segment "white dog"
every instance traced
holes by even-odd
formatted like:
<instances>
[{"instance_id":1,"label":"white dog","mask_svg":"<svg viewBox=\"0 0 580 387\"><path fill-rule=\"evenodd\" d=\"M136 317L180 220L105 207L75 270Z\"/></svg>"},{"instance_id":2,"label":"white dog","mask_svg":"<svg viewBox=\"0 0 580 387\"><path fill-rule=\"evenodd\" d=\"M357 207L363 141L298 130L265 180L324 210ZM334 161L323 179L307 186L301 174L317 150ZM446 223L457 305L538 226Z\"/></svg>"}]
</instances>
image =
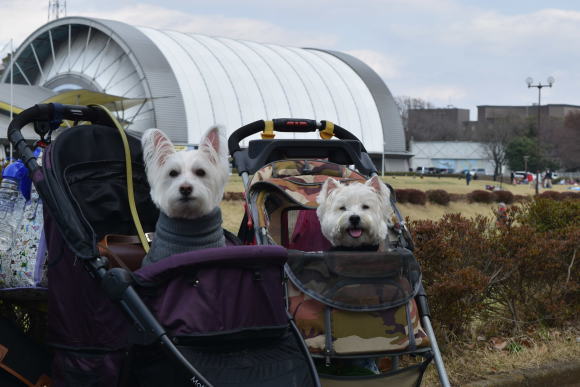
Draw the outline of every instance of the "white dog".
<instances>
[{"instance_id":1,"label":"white dog","mask_svg":"<svg viewBox=\"0 0 580 387\"><path fill-rule=\"evenodd\" d=\"M334 247L344 247L357 248L363 246L381 246L388 236L388 228L394 213L390 203L390 192L387 186L381 182L378 176L374 176L363 184L358 182L353 182L348 185L342 184L331 177L326 180L317 198L318 206L317 213L321 226L321 231Z\"/></svg>"},{"instance_id":2,"label":"white dog","mask_svg":"<svg viewBox=\"0 0 580 387\"><path fill-rule=\"evenodd\" d=\"M156 228L155 238L150 251L144 260L144 265L157 261L169 255L203 248L224 246L225 242L219 206L228 177L228 161L226 140L220 128L214 126L204 135L197 150L175 151L174 146L168 137L159 129L148 129L142 137L143 157L145 162L147 176L151 189L152 200L161 212Z\"/></svg>"}]
</instances>

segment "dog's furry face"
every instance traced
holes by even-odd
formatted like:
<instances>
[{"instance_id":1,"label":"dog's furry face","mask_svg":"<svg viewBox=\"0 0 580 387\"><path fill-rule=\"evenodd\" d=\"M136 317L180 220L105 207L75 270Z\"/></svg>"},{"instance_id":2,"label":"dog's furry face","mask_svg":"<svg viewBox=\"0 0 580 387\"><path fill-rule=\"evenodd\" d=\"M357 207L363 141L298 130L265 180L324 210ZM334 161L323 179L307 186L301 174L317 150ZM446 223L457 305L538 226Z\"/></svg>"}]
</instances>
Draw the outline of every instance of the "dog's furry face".
<instances>
[{"instance_id":1,"label":"dog's furry face","mask_svg":"<svg viewBox=\"0 0 580 387\"><path fill-rule=\"evenodd\" d=\"M326 180L317 198L318 205L317 214L320 221L322 234L330 241L333 246L354 247L369 245L379 245L387 238L388 224L394 213L390 203L390 193L388 188L382 183L378 177L374 176L363 184L357 182L346 185L340 183L332 178Z\"/></svg>"},{"instance_id":2,"label":"dog's furry face","mask_svg":"<svg viewBox=\"0 0 580 387\"><path fill-rule=\"evenodd\" d=\"M214 126L203 137L197 150L188 150L176 152L172 143L164 133L157 129L150 129L145 132L142 138L143 155L146 167L147 178L151 187L151 196L153 201L167 217L176 218L194 219L210 213L220 203L228 177L228 158L225 138L220 128Z\"/></svg>"}]
</instances>

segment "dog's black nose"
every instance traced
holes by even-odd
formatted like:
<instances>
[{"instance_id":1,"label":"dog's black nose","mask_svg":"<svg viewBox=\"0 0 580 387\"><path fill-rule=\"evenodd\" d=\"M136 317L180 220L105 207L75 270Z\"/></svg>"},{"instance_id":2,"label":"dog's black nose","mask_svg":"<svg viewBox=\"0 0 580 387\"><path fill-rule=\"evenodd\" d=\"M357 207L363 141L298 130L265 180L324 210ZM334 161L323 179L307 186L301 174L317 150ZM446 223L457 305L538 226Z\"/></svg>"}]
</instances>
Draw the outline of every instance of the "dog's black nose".
<instances>
[{"instance_id":1,"label":"dog's black nose","mask_svg":"<svg viewBox=\"0 0 580 387\"><path fill-rule=\"evenodd\" d=\"M179 191L181 194L182 195L186 197L191 195L193 188L192 190L192 186L188 185L183 185L185 186L180 186Z\"/></svg>"},{"instance_id":2,"label":"dog's black nose","mask_svg":"<svg viewBox=\"0 0 580 387\"><path fill-rule=\"evenodd\" d=\"M349 218L350 223L355 226L359 224L360 222L360 216L356 215L351 215Z\"/></svg>"}]
</instances>

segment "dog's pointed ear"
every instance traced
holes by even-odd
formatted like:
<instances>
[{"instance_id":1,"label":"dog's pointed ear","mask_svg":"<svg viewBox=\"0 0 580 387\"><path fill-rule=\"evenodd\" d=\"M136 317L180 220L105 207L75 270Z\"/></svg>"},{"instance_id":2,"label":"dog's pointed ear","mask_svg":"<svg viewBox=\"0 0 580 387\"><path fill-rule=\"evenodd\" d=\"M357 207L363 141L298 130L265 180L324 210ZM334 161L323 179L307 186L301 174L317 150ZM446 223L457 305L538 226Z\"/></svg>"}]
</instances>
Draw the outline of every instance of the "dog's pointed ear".
<instances>
[{"instance_id":1,"label":"dog's pointed ear","mask_svg":"<svg viewBox=\"0 0 580 387\"><path fill-rule=\"evenodd\" d=\"M388 195L388 191L386 186L385 185L377 175L375 175L370 179L365 182L365 185L369 186L374 189L377 193L382 194L386 192Z\"/></svg>"},{"instance_id":2,"label":"dog's pointed ear","mask_svg":"<svg viewBox=\"0 0 580 387\"><path fill-rule=\"evenodd\" d=\"M340 182L330 177L324 182L324 183L317 198L317 202L318 204L322 204L330 193L336 189L340 187Z\"/></svg>"},{"instance_id":3,"label":"dog's pointed ear","mask_svg":"<svg viewBox=\"0 0 580 387\"><path fill-rule=\"evenodd\" d=\"M161 131L158 129L148 129L143 135L141 140L143 152L143 157L146 167L153 165L160 167L164 164L169 156L175 152L174 146L170 139Z\"/></svg>"},{"instance_id":4,"label":"dog's pointed ear","mask_svg":"<svg viewBox=\"0 0 580 387\"><path fill-rule=\"evenodd\" d=\"M223 128L216 126L209 129L202 138L200 142L199 149L200 150L207 153L211 161L215 164L219 164L227 161L227 144L226 142Z\"/></svg>"}]
</instances>

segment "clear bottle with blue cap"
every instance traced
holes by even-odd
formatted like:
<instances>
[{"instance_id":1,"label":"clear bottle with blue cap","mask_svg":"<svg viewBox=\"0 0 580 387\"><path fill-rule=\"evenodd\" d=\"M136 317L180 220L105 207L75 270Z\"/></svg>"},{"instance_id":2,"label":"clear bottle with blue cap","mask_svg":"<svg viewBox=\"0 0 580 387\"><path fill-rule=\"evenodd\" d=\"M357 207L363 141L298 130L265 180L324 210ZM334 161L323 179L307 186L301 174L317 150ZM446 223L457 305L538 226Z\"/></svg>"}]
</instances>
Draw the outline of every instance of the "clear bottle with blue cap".
<instances>
[{"instance_id":1,"label":"clear bottle with blue cap","mask_svg":"<svg viewBox=\"0 0 580 387\"><path fill-rule=\"evenodd\" d=\"M14 234L22 219L25 205L27 200L26 195L30 198L30 181L27 168L21 160L16 160L4 168L2 175L2 181L0 184L0 252L6 251L11 248L15 238Z\"/></svg>"}]
</instances>

